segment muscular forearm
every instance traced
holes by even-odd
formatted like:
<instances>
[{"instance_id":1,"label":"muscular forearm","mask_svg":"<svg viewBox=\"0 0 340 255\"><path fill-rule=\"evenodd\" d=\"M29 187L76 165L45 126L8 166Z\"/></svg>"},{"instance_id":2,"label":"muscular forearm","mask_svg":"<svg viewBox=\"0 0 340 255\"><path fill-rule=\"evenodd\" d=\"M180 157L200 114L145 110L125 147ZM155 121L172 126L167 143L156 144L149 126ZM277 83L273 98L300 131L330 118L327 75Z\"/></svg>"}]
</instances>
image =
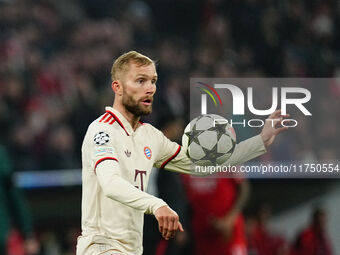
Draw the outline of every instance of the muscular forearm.
<instances>
[{"instance_id":1,"label":"muscular forearm","mask_svg":"<svg viewBox=\"0 0 340 255\"><path fill-rule=\"evenodd\" d=\"M151 195L144 192L138 189L118 175L119 169L119 164L115 161L109 160L100 163L97 167L96 171L98 180L104 194L108 197L114 200L138 210L142 211L149 214L153 213L162 206L167 205L164 201Z\"/></svg>"}]
</instances>

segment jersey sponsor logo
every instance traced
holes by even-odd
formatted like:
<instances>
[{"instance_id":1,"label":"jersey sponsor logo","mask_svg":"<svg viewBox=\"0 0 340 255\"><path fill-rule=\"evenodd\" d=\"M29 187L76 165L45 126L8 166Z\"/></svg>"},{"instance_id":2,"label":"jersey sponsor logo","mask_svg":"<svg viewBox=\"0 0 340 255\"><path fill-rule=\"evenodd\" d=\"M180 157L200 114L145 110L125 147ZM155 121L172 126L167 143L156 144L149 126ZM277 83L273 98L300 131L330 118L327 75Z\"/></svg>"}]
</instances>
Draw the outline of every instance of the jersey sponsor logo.
<instances>
[{"instance_id":1,"label":"jersey sponsor logo","mask_svg":"<svg viewBox=\"0 0 340 255\"><path fill-rule=\"evenodd\" d=\"M113 154L113 147L98 147L100 148L95 148L95 155L106 154L106 153Z\"/></svg>"},{"instance_id":2,"label":"jersey sponsor logo","mask_svg":"<svg viewBox=\"0 0 340 255\"><path fill-rule=\"evenodd\" d=\"M94 136L94 141L96 145L103 145L109 142L110 140L110 138L108 134L102 131L98 133Z\"/></svg>"},{"instance_id":3,"label":"jersey sponsor logo","mask_svg":"<svg viewBox=\"0 0 340 255\"><path fill-rule=\"evenodd\" d=\"M146 157L146 158L150 160L152 155L151 149L147 146L145 146L144 149L144 153Z\"/></svg>"},{"instance_id":4,"label":"jersey sponsor logo","mask_svg":"<svg viewBox=\"0 0 340 255\"><path fill-rule=\"evenodd\" d=\"M143 175L147 176L146 175L147 172L145 170L141 170L135 169L135 176L134 181L137 182L137 177L140 176L140 186L134 186L137 188L141 190L142 191L144 191L144 182Z\"/></svg>"}]
</instances>

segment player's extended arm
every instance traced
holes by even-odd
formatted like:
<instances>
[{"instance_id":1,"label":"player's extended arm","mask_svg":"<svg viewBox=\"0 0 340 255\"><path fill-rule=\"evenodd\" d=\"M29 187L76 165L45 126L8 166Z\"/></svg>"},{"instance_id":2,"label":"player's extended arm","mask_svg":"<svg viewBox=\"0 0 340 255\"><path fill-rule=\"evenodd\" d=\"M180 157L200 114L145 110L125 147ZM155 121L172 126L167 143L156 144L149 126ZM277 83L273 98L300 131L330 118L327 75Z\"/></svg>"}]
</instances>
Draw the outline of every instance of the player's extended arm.
<instances>
[{"instance_id":1,"label":"player's extended arm","mask_svg":"<svg viewBox=\"0 0 340 255\"><path fill-rule=\"evenodd\" d=\"M273 114L269 116L269 119L275 119L274 126L271 121L266 121L266 122L260 134L256 136L250 138L237 144L232 155L223 165L232 166L240 164L246 162L263 154L266 152L266 147L270 146L273 142L277 134L283 131L287 130L287 127L280 127L278 126L282 119L287 117L290 115L281 115L281 110L276 110ZM168 170L187 174L200 175L204 176L210 174L209 171L203 172L199 171L195 171L195 166L191 162L184 151L184 148L182 148L179 154L167 164L163 167Z\"/></svg>"},{"instance_id":2,"label":"player's extended arm","mask_svg":"<svg viewBox=\"0 0 340 255\"><path fill-rule=\"evenodd\" d=\"M241 142L236 145L233 153L231 156L223 165L231 165L231 166L240 164L248 161L261 155L265 153L266 151L263 141L260 135L258 135ZM210 174L209 171L204 172L200 171L196 171L194 164L190 160L186 154L182 146L181 152L164 167L167 170L187 174L200 175L204 176Z\"/></svg>"},{"instance_id":3,"label":"player's extended arm","mask_svg":"<svg viewBox=\"0 0 340 255\"><path fill-rule=\"evenodd\" d=\"M103 191L104 195L110 198L123 204L144 212L148 214L154 214L158 208L162 207L167 205L163 200L146 193L140 190L135 187L130 183L124 179L118 174L120 170L118 162L111 160L107 160L102 162L97 166L96 171L97 178L100 185Z\"/></svg>"}]
</instances>

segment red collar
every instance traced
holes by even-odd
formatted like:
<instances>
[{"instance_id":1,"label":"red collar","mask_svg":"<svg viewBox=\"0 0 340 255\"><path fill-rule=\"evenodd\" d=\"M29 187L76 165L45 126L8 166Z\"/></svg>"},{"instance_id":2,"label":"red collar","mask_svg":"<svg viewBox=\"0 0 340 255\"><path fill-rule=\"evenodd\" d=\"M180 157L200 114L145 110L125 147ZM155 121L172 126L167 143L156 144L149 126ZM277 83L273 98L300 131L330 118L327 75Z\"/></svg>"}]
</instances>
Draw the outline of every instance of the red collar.
<instances>
[{"instance_id":1,"label":"red collar","mask_svg":"<svg viewBox=\"0 0 340 255\"><path fill-rule=\"evenodd\" d=\"M106 110L106 112L110 114L118 123L124 130L129 137L129 134L120 120L114 113L109 110Z\"/></svg>"}]
</instances>

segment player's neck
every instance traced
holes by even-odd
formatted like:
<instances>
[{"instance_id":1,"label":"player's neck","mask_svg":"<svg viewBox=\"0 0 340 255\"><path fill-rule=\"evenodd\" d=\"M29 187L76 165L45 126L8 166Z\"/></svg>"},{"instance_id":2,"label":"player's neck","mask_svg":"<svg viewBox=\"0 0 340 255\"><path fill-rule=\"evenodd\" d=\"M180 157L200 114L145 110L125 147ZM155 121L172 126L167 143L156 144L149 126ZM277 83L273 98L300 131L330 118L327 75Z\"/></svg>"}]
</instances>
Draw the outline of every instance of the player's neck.
<instances>
[{"instance_id":1,"label":"player's neck","mask_svg":"<svg viewBox=\"0 0 340 255\"><path fill-rule=\"evenodd\" d=\"M129 111L124 107L116 104L114 104L113 107L115 109L121 113L130 124L133 130L135 131L140 124L139 122L140 118L140 116L137 116Z\"/></svg>"}]
</instances>

